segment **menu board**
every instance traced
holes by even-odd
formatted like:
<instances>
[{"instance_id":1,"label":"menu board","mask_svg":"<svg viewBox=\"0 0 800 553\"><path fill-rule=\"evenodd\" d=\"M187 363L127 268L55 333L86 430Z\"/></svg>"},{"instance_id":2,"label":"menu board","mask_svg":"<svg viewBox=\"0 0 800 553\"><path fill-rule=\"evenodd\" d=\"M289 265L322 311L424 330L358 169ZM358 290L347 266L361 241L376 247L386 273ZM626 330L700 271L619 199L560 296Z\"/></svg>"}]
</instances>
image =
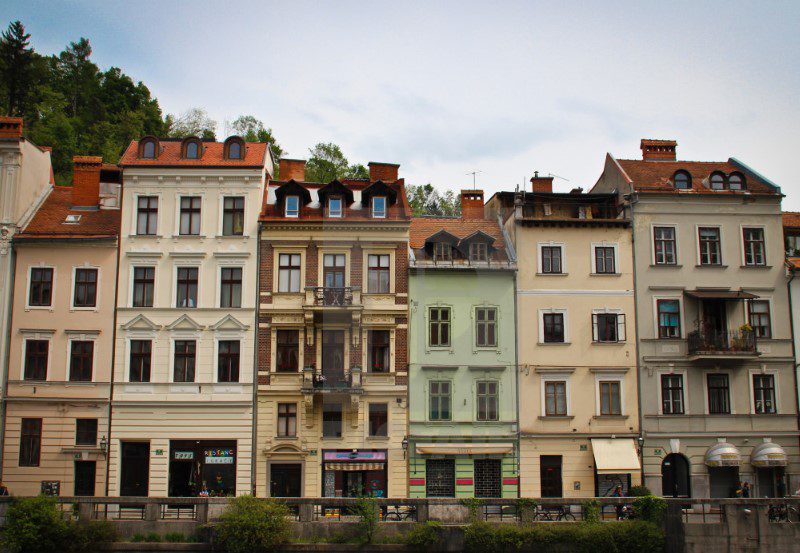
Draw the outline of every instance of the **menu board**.
<instances>
[{"instance_id":1,"label":"menu board","mask_svg":"<svg viewBox=\"0 0 800 553\"><path fill-rule=\"evenodd\" d=\"M60 496L60 481L41 481L41 494L48 496Z\"/></svg>"}]
</instances>

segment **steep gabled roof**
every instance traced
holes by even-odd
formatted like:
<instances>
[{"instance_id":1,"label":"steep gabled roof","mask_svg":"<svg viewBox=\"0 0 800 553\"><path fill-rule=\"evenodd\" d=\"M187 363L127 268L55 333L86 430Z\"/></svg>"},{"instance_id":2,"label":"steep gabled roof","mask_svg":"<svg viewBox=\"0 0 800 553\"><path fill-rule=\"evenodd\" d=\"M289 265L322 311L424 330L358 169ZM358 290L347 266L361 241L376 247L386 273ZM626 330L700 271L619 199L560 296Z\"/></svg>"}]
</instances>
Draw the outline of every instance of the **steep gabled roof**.
<instances>
[{"instance_id":1,"label":"steep gabled roof","mask_svg":"<svg viewBox=\"0 0 800 553\"><path fill-rule=\"evenodd\" d=\"M117 209L74 209L72 203L72 187L60 186L54 186L45 200L40 206L24 230L16 235L15 239L71 239L116 238L119 234L121 219L121 211ZM76 223L66 223L68 215L79 216Z\"/></svg>"},{"instance_id":2,"label":"steep gabled roof","mask_svg":"<svg viewBox=\"0 0 800 553\"><path fill-rule=\"evenodd\" d=\"M231 168L258 168L265 167L268 143L259 142L246 142L243 159L228 159L224 157L224 142L203 141L203 155L198 159L186 159L182 157L182 140L170 139L159 139L159 155L154 159L139 158L139 141L132 140L120 160L119 165L123 167L204 167Z\"/></svg>"}]
</instances>

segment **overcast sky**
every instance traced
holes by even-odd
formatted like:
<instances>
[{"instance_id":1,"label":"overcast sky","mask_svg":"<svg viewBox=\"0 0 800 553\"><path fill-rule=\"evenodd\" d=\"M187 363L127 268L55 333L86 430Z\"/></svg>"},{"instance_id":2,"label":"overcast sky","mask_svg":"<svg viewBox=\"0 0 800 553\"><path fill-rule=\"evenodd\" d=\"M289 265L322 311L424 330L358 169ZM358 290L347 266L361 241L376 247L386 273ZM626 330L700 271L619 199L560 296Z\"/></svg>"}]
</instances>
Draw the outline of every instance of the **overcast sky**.
<instances>
[{"instance_id":1,"label":"overcast sky","mask_svg":"<svg viewBox=\"0 0 800 553\"><path fill-rule=\"evenodd\" d=\"M489 193L518 185L536 170L569 179L556 181L557 190L592 186L600 173L606 151L623 158L640 157L639 140L644 137L677 139L679 159L718 160L735 156L780 185L788 196L783 207L800 211L800 186L795 175L800 144L800 2L659 2L648 8L636 3L588 2L281 2L49 2L4 0L0 5L3 26L13 19L23 20L39 53L55 53L82 35L92 40L94 62L104 69L114 64L150 88L165 112L176 113L201 105L221 124L241 114L254 114L265 122L291 157L306 157L311 145L324 140L340 144L351 162L383 161L401 163L401 175L412 184L432 183L441 189L471 187L470 171L481 171L476 182Z\"/></svg>"}]
</instances>

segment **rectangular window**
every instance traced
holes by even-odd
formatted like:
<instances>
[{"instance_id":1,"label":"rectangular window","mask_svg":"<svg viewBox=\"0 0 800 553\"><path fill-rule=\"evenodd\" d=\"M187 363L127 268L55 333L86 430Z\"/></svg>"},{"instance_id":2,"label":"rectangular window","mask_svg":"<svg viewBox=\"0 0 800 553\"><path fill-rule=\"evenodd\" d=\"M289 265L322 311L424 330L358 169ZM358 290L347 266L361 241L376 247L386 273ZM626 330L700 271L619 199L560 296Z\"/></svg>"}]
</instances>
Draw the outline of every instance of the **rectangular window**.
<instances>
[{"instance_id":1,"label":"rectangular window","mask_svg":"<svg viewBox=\"0 0 800 553\"><path fill-rule=\"evenodd\" d=\"M595 272L598 274L616 274L615 259L615 248L606 246L595 246Z\"/></svg>"},{"instance_id":2,"label":"rectangular window","mask_svg":"<svg viewBox=\"0 0 800 553\"><path fill-rule=\"evenodd\" d=\"M450 308L442 307L433 307L429 309L429 342L431 347L446 347L450 346Z\"/></svg>"},{"instance_id":3,"label":"rectangular window","mask_svg":"<svg viewBox=\"0 0 800 553\"><path fill-rule=\"evenodd\" d=\"M279 264L278 287L278 292L293 293L300 292L301 278L301 254L279 254Z\"/></svg>"},{"instance_id":4,"label":"rectangular window","mask_svg":"<svg viewBox=\"0 0 800 553\"><path fill-rule=\"evenodd\" d=\"M699 227L698 234L700 257L700 265L721 265L721 246L720 229L716 227Z\"/></svg>"},{"instance_id":5,"label":"rectangular window","mask_svg":"<svg viewBox=\"0 0 800 553\"><path fill-rule=\"evenodd\" d=\"M564 313L545 313L542 315L544 328L543 337L545 343L562 343L565 341L564 328Z\"/></svg>"},{"instance_id":6,"label":"rectangular window","mask_svg":"<svg viewBox=\"0 0 800 553\"><path fill-rule=\"evenodd\" d=\"M225 197L223 203L223 227L222 232L224 236L242 236L244 231L244 203L245 201L243 197Z\"/></svg>"},{"instance_id":7,"label":"rectangular window","mask_svg":"<svg viewBox=\"0 0 800 553\"><path fill-rule=\"evenodd\" d=\"M343 254L323 254L323 279L325 288L344 288L346 279L346 256Z\"/></svg>"},{"instance_id":8,"label":"rectangular window","mask_svg":"<svg viewBox=\"0 0 800 553\"><path fill-rule=\"evenodd\" d=\"M342 203L342 198L337 196L333 197L330 197L328 201L328 216L334 218L341 218L343 214Z\"/></svg>"},{"instance_id":9,"label":"rectangular window","mask_svg":"<svg viewBox=\"0 0 800 553\"><path fill-rule=\"evenodd\" d=\"M323 403L323 437L329 437L338 438L342 437L342 403Z\"/></svg>"},{"instance_id":10,"label":"rectangular window","mask_svg":"<svg viewBox=\"0 0 800 553\"><path fill-rule=\"evenodd\" d=\"M662 406L662 413L666 415L684 415L684 401L683 376L679 374L663 374L661 378Z\"/></svg>"},{"instance_id":11,"label":"rectangular window","mask_svg":"<svg viewBox=\"0 0 800 553\"><path fill-rule=\"evenodd\" d=\"M73 304L74 307L96 307L98 271L97 269L80 268L75 270L75 278Z\"/></svg>"},{"instance_id":12,"label":"rectangular window","mask_svg":"<svg viewBox=\"0 0 800 553\"><path fill-rule=\"evenodd\" d=\"M71 344L69 381L74 382L90 382L92 379L93 365L93 351L94 341L72 341Z\"/></svg>"},{"instance_id":13,"label":"rectangular window","mask_svg":"<svg viewBox=\"0 0 800 553\"><path fill-rule=\"evenodd\" d=\"M680 307L679 300L657 300L658 326L659 334L659 338L663 339L676 338L680 338L681 334L680 325Z\"/></svg>"},{"instance_id":14,"label":"rectangular window","mask_svg":"<svg viewBox=\"0 0 800 553\"><path fill-rule=\"evenodd\" d=\"M499 401L498 390L498 383L495 381L480 381L476 383L477 409L477 421L498 421L498 405Z\"/></svg>"},{"instance_id":15,"label":"rectangular window","mask_svg":"<svg viewBox=\"0 0 800 553\"><path fill-rule=\"evenodd\" d=\"M626 323L624 314L608 313L596 313L592 315L593 337L594 342L611 343L623 342L626 338Z\"/></svg>"},{"instance_id":16,"label":"rectangular window","mask_svg":"<svg viewBox=\"0 0 800 553\"><path fill-rule=\"evenodd\" d=\"M45 381L47 378L47 370L49 350L49 341L45 340L26 340L25 367L24 376L24 380Z\"/></svg>"},{"instance_id":17,"label":"rectangular window","mask_svg":"<svg viewBox=\"0 0 800 553\"><path fill-rule=\"evenodd\" d=\"M776 414L775 391L775 384L774 375L768 374L753 374L754 409L756 414Z\"/></svg>"},{"instance_id":18,"label":"rectangular window","mask_svg":"<svg viewBox=\"0 0 800 553\"><path fill-rule=\"evenodd\" d=\"M425 481L427 497L455 497L455 459L425 459L426 470Z\"/></svg>"},{"instance_id":19,"label":"rectangular window","mask_svg":"<svg viewBox=\"0 0 800 553\"><path fill-rule=\"evenodd\" d=\"M372 198L372 214L373 218L386 218L386 198L382 196L376 196Z\"/></svg>"},{"instance_id":20,"label":"rectangular window","mask_svg":"<svg viewBox=\"0 0 800 553\"><path fill-rule=\"evenodd\" d=\"M370 330L368 333L368 349L370 357L369 362L369 372L378 373L385 373L390 371L390 331L386 330Z\"/></svg>"},{"instance_id":21,"label":"rectangular window","mask_svg":"<svg viewBox=\"0 0 800 553\"><path fill-rule=\"evenodd\" d=\"M98 423L98 419L76 419L76 445L81 446L97 446Z\"/></svg>"},{"instance_id":22,"label":"rectangular window","mask_svg":"<svg viewBox=\"0 0 800 553\"><path fill-rule=\"evenodd\" d=\"M30 274L29 306L50 306L52 301L53 281L53 268L32 268Z\"/></svg>"},{"instance_id":23,"label":"rectangular window","mask_svg":"<svg viewBox=\"0 0 800 553\"><path fill-rule=\"evenodd\" d=\"M386 254L377 255L371 254L368 257L368 293L381 293L385 294L390 292L390 255Z\"/></svg>"},{"instance_id":24,"label":"rectangular window","mask_svg":"<svg viewBox=\"0 0 800 553\"><path fill-rule=\"evenodd\" d=\"M434 245L434 261L452 261L452 245L448 243L442 242L435 242Z\"/></svg>"},{"instance_id":25,"label":"rectangular window","mask_svg":"<svg viewBox=\"0 0 800 553\"><path fill-rule=\"evenodd\" d=\"M181 340L174 343L174 382L194 382L195 378L196 352L196 341L189 341Z\"/></svg>"},{"instance_id":26,"label":"rectangular window","mask_svg":"<svg viewBox=\"0 0 800 553\"><path fill-rule=\"evenodd\" d=\"M240 356L240 342L235 340L218 341L218 382L229 382L227 383L239 382Z\"/></svg>"},{"instance_id":27,"label":"rectangular window","mask_svg":"<svg viewBox=\"0 0 800 553\"><path fill-rule=\"evenodd\" d=\"M377 404L372 402L369 406L369 436L374 437L386 437L388 434L388 404L384 403Z\"/></svg>"},{"instance_id":28,"label":"rectangular window","mask_svg":"<svg viewBox=\"0 0 800 553\"><path fill-rule=\"evenodd\" d=\"M140 196L137 200L137 235L156 235L157 231L158 201L158 197L154 196Z\"/></svg>"},{"instance_id":29,"label":"rectangular window","mask_svg":"<svg viewBox=\"0 0 800 553\"><path fill-rule=\"evenodd\" d=\"M764 230L761 228L743 228L743 234L745 266L763 266L766 264L765 255L765 245Z\"/></svg>"},{"instance_id":30,"label":"rectangular window","mask_svg":"<svg viewBox=\"0 0 800 553\"><path fill-rule=\"evenodd\" d=\"M768 339L772 337L771 332L770 305L769 301L765 300L750 300L748 303L748 311L749 323L753 330L756 338L764 338Z\"/></svg>"},{"instance_id":31,"label":"rectangular window","mask_svg":"<svg viewBox=\"0 0 800 553\"><path fill-rule=\"evenodd\" d=\"M449 421L451 418L451 385L449 381L432 381L429 383L430 389L429 399L430 407L429 417L431 421Z\"/></svg>"},{"instance_id":32,"label":"rectangular window","mask_svg":"<svg viewBox=\"0 0 800 553\"><path fill-rule=\"evenodd\" d=\"M242 304L242 268L238 267L222 267L221 271L220 296L220 307L225 308L240 308Z\"/></svg>"},{"instance_id":33,"label":"rectangular window","mask_svg":"<svg viewBox=\"0 0 800 553\"><path fill-rule=\"evenodd\" d=\"M729 378L727 374L707 374L708 397L709 407L709 414L730 414Z\"/></svg>"},{"instance_id":34,"label":"rectangular window","mask_svg":"<svg viewBox=\"0 0 800 553\"><path fill-rule=\"evenodd\" d=\"M496 328L497 322L497 308L476 308L475 312L476 316L476 347L497 347L497 342Z\"/></svg>"},{"instance_id":35,"label":"rectangular window","mask_svg":"<svg viewBox=\"0 0 800 553\"><path fill-rule=\"evenodd\" d=\"M133 276L134 282L132 302L134 307L152 307L154 299L154 283L155 267L135 267Z\"/></svg>"},{"instance_id":36,"label":"rectangular window","mask_svg":"<svg viewBox=\"0 0 800 553\"><path fill-rule=\"evenodd\" d=\"M176 307L191 308L197 308L198 279L198 268L194 267L179 267L177 270L177 282Z\"/></svg>"},{"instance_id":37,"label":"rectangular window","mask_svg":"<svg viewBox=\"0 0 800 553\"><path fill-rule=\"evenodd\" d=\"M567 407L567 400L566 389L567 383L564 381L545 381L545 416L567 416L568 412Z\"/></svg>"},{"instance_id":38,"label":"rectangular window","mask_svg":"<svg viewBox=\"0 0 800 553\"><path fill-rule=\"evenodd\" d=\"M276 372L298 372L299 368L299 330L276 330Z\"/></svg>"},{"instance_id":39,"label":"rectangular window","mask_svg":"<svg viewBox=\"0 0 800 553\"><path fill-rule=\"evenodd\" d=\"M479 262L488 260L488 245L484 242L473 242L469 244L469 260L472 261L479 261Z\"/></svg>"},{"instance_id":40,"label":"rectangular window","mask_svg":"<svg viewBox=\"0 0 800 553\"><path fill-rule=\"evenodd\" d=\"M677 263L676 256L676 236L674 227L653 227L655 255L655 265L673 265Z\"/></svg>"},{"instance_id":41,"label":"rectangular window","mask_svg":"<svg viewBox=\"0 0 800 553\"><path fill-rule=\"evenodd\" d=\"M620 389L621 383L618 381L602 381L599 383L600 391L600 414L606 416L617 415L621 415L621 410Z\"/></svg>"},{"instance_id":42,"label":"rectangular window","mask_svg":"<svg viewBox=\"0 0 800 553\"><path fill-rule=\"evenodd\" d=\"M278 410L277 425L278 423L277 434L280 437L296 437L297 421L297 405L293 403L278 403Z\"/></svg>"},{"instance_id":43,"label":"rectangular window","mask_svg":"<svg viewBox=\"0 0 800 553\"><path fill-rule=\"evenodd\" d=\"M287 196L285 199L285 216L295 218L299 217L299 196Z\"/></svg>"},{"instance_id":44,"label":"rectangular window","mask_svg":"<svg viewBox=\"0 0 800 553\"><path fill-rule=\"evenodd\" d=\"M201 197L180 197L180 222L179 235L200 235L201 208Z\"/></svg>"},{"instance_id":45,"label":"rectangular window","mask_svg":"<svg viewBox=\"0 0 800 553\"><path fill-rule=\"evenodd\" d=\"M477 498L498 498L502 497L502 460L497 458L490 458L486 459L474 459L473 463L474 479L474 496Z\"/></svg>"},{"instance_id":46,"label":"rectangular window","mask_svg":"<svg viewBox=\"0 0 800 553\"><path fill-rule=\"evenodd\" d=\"M796 257L800 256L800 234L791 234L785 233L785 239L786 257Z\"/></svg>"},{"instance_id":47,"label":"rectangular window","mask_svg":"<svg viewBox=\"0 0 800 553\"><path fill-rule=\"evenodd\" d=\"M129 382L150 382L152 341L148 340L131 340L130 344L131 348L130 355L130 365Z\"/></svg>"},{"instance_id":48,"label":"rectangular window","mask_svg":"<svg viewBox=\"0 0 800 553\"><path fill-rule=\"evenodd\" d=\"M561 246L541 246L541 272L545 274L558 274L562 273L562 250Z\"/></svg>"},{"instance_id":49,"label":"rectangular window","mask_svg":"<svg viewBox=\"0 0 800 553\"><path fill-rule=\"evenodd\" d=\"M21 421L21 436L19 456L19 466L32 467L36 467L40 465L42 425L42 418L23 418Z\"/></svg>"}]
</instances>

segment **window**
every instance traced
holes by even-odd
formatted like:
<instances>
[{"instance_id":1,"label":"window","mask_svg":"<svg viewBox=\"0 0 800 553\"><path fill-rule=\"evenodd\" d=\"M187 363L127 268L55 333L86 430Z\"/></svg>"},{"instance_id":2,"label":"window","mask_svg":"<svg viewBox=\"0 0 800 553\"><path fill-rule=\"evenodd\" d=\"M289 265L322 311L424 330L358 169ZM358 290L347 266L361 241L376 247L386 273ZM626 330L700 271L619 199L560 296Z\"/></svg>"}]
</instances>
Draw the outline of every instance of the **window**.
<instances>
[{"instance_id":1,"label":"window","mask_svg":"<svg viewBox=\"0 0 800 553\"><path fill-rule=\"evenodd\" d=\"M663 374L661 378L662 406L662 413L666 415L684 415L684 401L683 376L679 374Z\"/></svg>"},{"instance_id":2,"label":"window","mask_svg":"<svg viewBox=\"0 0 800 553\"><path fill-rule=\"evenodd\" d=\"M477 421L498 421L498 383L495 381L480 381L476 383L477 399Z\"/></svg>"},{"instance_id":3,"label":"window","mask_svg":"<svg viewBox=\"0 0 800 553\"><path fill-rule=\"evenodd\" d=\"M663 339L674 338L680 338L681 334L680 321L680 307L679 300L657 300L658 326L659 338Z\"/></svg>"},{"instance_id":4,"label":"window","mask_svg":"<svg viewBox=\"0 0 800 553\"><path fill-rule=\"evenodd\" d=\"M741 174L737 173L733 173L729 175L728 180L729 189L736 191L743 190L745 187L744 178Z\"/></svg>"},{"instance_id":5,"label":"window","mask_svg":"<svg viewBox=\"0 0 800 553\"><path fill-rule=\"evenodd\" d=\"M30 277L29 306L50 306L52 301L53 281L53 274L54 270L51 268L31 268Z\"/></svg>"},{"instance_id":6,"label":"window","mask_svg":"<svg viewBox=\"0 0 800 553\"><path fill-rule=\"evenodd\" d=\"M434 245L434 261L452 261L452 245L448 243L442 242L435 242Z\"/></svg>"},{"instance_id":7,"label":"window","mask_svg":"<svg viewBox=\"0 0 800 553\"><path fill-rule=\"evenodd\" d=\"M749 324L753 329L756 338L771 338L770 303L766 300L750 300L748 303Z\"/></svg>"},{"instance_id":8,"label":"window","mask_svg":"<svg viewBox=\"0 0 800 553\"><path fill-rule=\"evenodd\" d=\"M26 340L24 380L46 381L47 377L47 370L49 350L49 341L45 340Z\"/></svg>"},{"instance_id":9,"label":"window","mask_svg":"<svg viewBox=\"0 0 800 553\"><path fill-rule=\"evenodd\" d=\"M149 340L131 340L130 345L131 349L130 354L130 359L129 382L150 382L151 360L152 342Z\"/></svg>"},{"instance_id":10,"label":"window","mask_svg":"<svg viewBox=\"0 0 800 553\"><path fill-rule=\"evenodd\" d=\"M469 244L469 261L488 261L488 247L486 243L482 242L474 242Z\"/></svg>"},{"instance_id":11,"label":"window","mask_svg":"<svg viewBox=\"0 0 800 553\"><path fill-rule=\"evenodd\" d=\"M568 413L567 408L566 381L545 381L545 416L567 416Z\"/></svg>"},{"instance_id":12,"label":"window","mask_svg":"<svg viewBox=\"0 0 800 553\"><path fill-rule=\"evenodd\" d=\"M687 172L683 171L677 171L674 176L674 185L675 189L691 189L691 177Z\"/></svg>"},{"instance_id":13,"label":"window","mask_svg":"<svg viewBox=\"0 0 800 553\"><path fill-rule=\"evenodd\" d=\"M674 227L654 227L655 264L658 265L672 265L676 264L676 236Z\"/></svg>"},{"instance_id":14,"label":"window","mask_svg":"<svg viewBox=\"0 0 800 553\"><path fill-rule=\"evenodd\" d=\"M429 344L433 347L450 347L450 308L444 307L433 307L429 309Z\"/></svg>"},{"instance_id":15,"label":"window","mask_svg":"<svg viewBox=\"0 0 800 553\"><path fill-rule=\"evenodd\" d=\"M764 230L761 228L744 228L743 231L744 246L745 266L764 266L766 262L765 259L765 253Z\"/></svg>"},{"instance_id":16,"label":"window","mask_svg":"<svg viewBox=\"0 0 800 553\"><path fill-rule=\"evenodd\" d=\"M476 316L476 347L497 347L496 329L497 321L497 308L476 308L475 312Z\"/></svg>"},{"instance_id":17,"label":"window","mask_svg":"<svg viewBox=\"0 0 800 553\"><path fill-rule=\"evenodd\" d=\"M180 222L179 235L200 235L201 210L201 197L180 197Z\"/></svg>"},{"instance_id":18,"label":"window","mask_svg":"<svg viewBox=\"0 0 800 553\"><path fill-rule=\"evenodd\" d=\"M621 408L620 391L621 383L618 381L602 381L599 383L600 403L600 414L603 416L614 416L621 415Z\"/></svg>"},{"instance_id":19,"label":"window","mask_svg":"<svg viewBox=\"0 0 800 553\"><path fill-rule=\"evenodd\" d=\"M186 144L185 157L188 159L199 159L199 144L195 141L191 141Z\"/></svg>"},{"instance_id":20,"label":"window","mask_svg":"<svg viewBox=\"0 0 800 553\"><path fill-rule=\"evenodd\" d=\"M800 234L792 234L786 233L785 240L786 251L786 255L790 257L796 257L800 256Z\"/></svg>"},{"instance_id":21,"label":"window","mask_svg":"<svg viewBox=\"0 0 800 553\"><path fill-rule=\"evenodd\" d=\"M137 235L156 235L157 231L158 201L158 197L154 196L140 196L137 200Z\"/></svg>"},{"instance_id":22,"label":"window","mask_svg":"<svg viewBox=\"0 0 800 553\"><path fill-rule=\"evenodd\" d=\"M708 374L707 378L709 414L730 414L729 379L727 374Z\"/></svg>"},{"instance_id":23,"label":"window","mask_svg":"<svg viewBox=\"0 0 800 553\"><path fill-rule=\"evenodd\" d=\"M340 438L342 435L342 403L323 403L323 437L329 437Z\"/></svg>"},{"instance_id":24,"label":"window","mask_svg":"<svg viewBox=\"0 0 800 553\"><path fill-rule=\"evenodd\" d=\"M73 307L96 307L97 285L97 279L98 273L97 269L84 269L76 269L75 274L75 284L73 302Z\"/></svg>"},{"instance_id":25,"label":"window","mask_svg":"<svg viewBox=\"0 0 800 553\"><path fill-rule=\"evenodd\" d=\"M616 274L615 259L615 248L612 246L597 246L594 248L595 254L595 273L600 274Z\"/></svg>"},{"instance_id":26,"label":"window","mask_svg":"<svg viewBox=\"0 0 800 553\"><path fill-rule=\"evenodd\" d=\"M174 342L174 382L194 382L195 378L196 346L196 341L179 340Z\"/></svg>"},{"instance_id":27,"label":"window","mask_svg":"<svg viewBox=\"0 0 800 553\"><path fill-rule=\"evenodd\" d=\"M34 467L39 466L40 460L41 448L42 418L23 418L21 421L21 436L19 456L19 466Z\"/></svg>"},{"instance_id":28,"label":"window","mask_svg":"<svg viewBox=\"0 0 800 553\"><path fill-rule=\"evenodd\" d=\"M156 156L156 146L154 141L149 140L149 141L144 142L142 149L142 157L146 159L154 159Z\"/></svg>"},{"instance_id":29,"label":"window","mask_svg":"<svg viewBox=\"0 0 800 553\"><path fill-rule=\"evenodd\" d=\"M301 254L279 254L278 292L295 293L300 291L301 267L300 269L301 258Z\"/></svg>"},{"instance_id":30,"label":"window","mask_svg":"<svg viewBox=\"0 0 800 553\"><path fill-rule=\"evenodd\" d=\"M241 144L237 141L231 141L228 146L228 159L242 159L242 148Z\"/></svg>"},{"instance_id":31,"label":"window","mask_svg":"<svg viewBox=\"0 0 800 553\"><path fill-rule=\"evenodd\" d=\"M373 218L386 218L386 197L382 196L376 196L372 198L372 214Z\"/></svg>"},{"instance_id":32,"label":"window","mask_svg":"<svg viewBox=\"0 0 800 553\"><path fill-rule=\"evenodd\" d=\"M239 381L240 353L240 342L235 340L218 341L218 382L234 383Z\"/></svg>"},{"instance_id":33,"label":"window","mask_svg":"<svg viewBox=\"0 0 800 553\"><path fill-rule=\"evenodd\" d=\"M220 307L225 308L237 308L241 307L242 301L242 268L234 268L222 267L221 272L220 301Z\"/></svg>"},{"instance_id":34,"label":"window","mask_svg":"<svg viewBox=\"0 0 800 553\"><path fill-rule=\"evenodd\" d=\"M390 273L389 269L390 263L390 255L386 254L370 254L368 257L368 293L390 293Z\"/></svg>"},{"instance_id":35,"label":"window","mask_svg":"<svg viewBox=\"0 0 800 553\"><path fill-rule=\"evenodd\" d=\"M222 232L224 236L242 236L244 231L244 203L245 201L243 197L225 197L223 204L223 227Z\"/></svg>"},{"instance_id":36,"label":"window","mask_svg":"<svg viewBox=\"0 0 800 553\"><path fill-rule=\"evenodd\" d=\"M564 328L564 313L543 313L543 329L544 327L543 337L545 343L562 343L565 341Z\"/></svg>"},{"instance_id":37,"label":"window","mask_svg":"<svg viewBox=\"0 0 800 553\"><path fill-rule=\"evenodd\" d=\"M561 246L541 246L541 272L545 274L558 274L562 273L562 250Z\"/></svg>"},{"instance_id":38,"label":"window","mask_svg":"<svg viewBox=\"0 0 800 553\"><path fill-rule=\"evenodd\" d=\"M152 307L154 299L154 283L155 267L135 267L133 275L134 282L132 303L134 307Z\"/></svg>"},{"instance_id":39,"label":"window","mask_svg":"<svg viewBox=\"0 0 800 553\"><path fill-rule=\"evenodd\" d=\"M278 415L277 419L278 423L277 434L280 437L296 437L297 421L297 405L293 403L278 403Z\"/></svg>"},{"instance_id":40,"label":"window","mask_svg":"<svg viewBox=\"0 0 800 553\"><path fill-rule=\"evenodd\" d=\"M451 383L448 381L432 381L429 383L430 389L430 394L429 398L430 408L429 417L431 421L449 421L451 418Z\"/></svg>"},{"instance_id":41,"label":"window","mask_svg":"<svg viewBox=\"0 0 800 553\"><path fill-rule=\"evenodd\" d=\"M368 333L369 367L369 372L378 373L384 373L389 372L390 366L390 330L370 330Z\"/></svg>"},{"instance_id":42,"label":"window","mask_svg":"<svg viewBox=\"0 0 800 553\"><path fill-rule=\"evenodd\" d=\"M298 372L299 368L299 330L276 330L276 372Z\"/></svg>"},{"instance_id":43,"label":"window","mask_svg":"<svg viewBox=\"0 0 800 553\"><path fill-rule=\"evenodd\" d=\"M474 479L474 496L477 498L498 498L502 497L502 460L497 458L490 458L486 459L474 459L473 463Z\"/></svg>"},{"instance_id":44,"label":"window","mask_svg":"<svg viewBox=\"0 0 800 553\"><path fill-rule=\"evenodd\" d=\"M623 342L626 338L626 323L624 314L608 313L596 313L592 315L593 335L594 342L612 343Z\"/></svg>"},{"instance_id":45,"label":"window","mask_svg":"<svg viewBox=\"0 0 800 553\"><path fill-rule=\"evenodd\" d=\"M700 265L721 265L721 252L720 229L716 227L700 227L698 230L700 256Z\"/></svg>"},{"instance_id":46,"label":"window","mask_svg":"<svg viewBox=\"0 0 800 553\"><path fill-rule=\"evenodd\" d=\"M725 179L723 173L712 173L710 180L711 190L723 190L725 187Z\"/></svg>"},{"instance_id":47,"label":"window","mask_svg":"<svg viewBox=\"0 0 800 553\"><path fill-rule=\"evenodd\" d=\"M754 409L756 414L776 414L775 393L775 382L774 375L768 374L753 374Z\"/></svg>"},{"instance_id":48,"label":"window","mask_svg":"<svg viewBox=\"0 0 800 553\"><path fill-rule=\"evenodd\" d=\"M293 196L286 196L285 201L285 216L295 218L299 217L299 196L291 195Z\"/></svg>"},{"instance_id":49,"label":"window","mask_svg":"<svg viewBox=\"0 0 800 553\"><path fill-rule=\"evenodd\" d=\"M369 436L374 437L386 437L388 434L388 404L384 403L376 404L372 402L369 406Z\"/></svg>"},{"instance_id":50,"label":"window","mask_svg":"<svg viewBox=\"0 0 800 553\"><path fill-rule=\"evenodd\" d=\"M90 341L71 341L70 368L69 380L72 382L90 382L92 379L93 365L93 350L94 342Z\"/></svg>"},{"instance_id":51,"label":"window","mask_svg":"<svg viewBox=\"0 0 800 553\"><path fill-rule=\"evenodd\" d=\"M426 473L426 477L425 481L426 489L426 497L455 497L455 459L425 459Z\"/></svg>"},{"instance_id":52,"label":"window","mask_svg":"<svg viewBox=\"0 0 800 553\"><path fill-rule=\"evenodd\" d=\"M98 423L98 419L76 419L76 445L81 446L97 446Z\"/></svg>"},{"instance_id":53,"label":"window","mask_svg":"<svg viewBox=\"0 0 800 553\"><path fill-rule=\"evenodd\" d=\"M346 258L345 254L324 254L323 259L323 279L325 288L344 288L345 284L345 272Z\"/></svg>"},{"instance_id":54,"label":"window","mask_svg":"<svg viewBox=\"0 0 800 553\"><path fill-rule=\"evenodd\" d=\"M338 218L342 217L343 212L342 207L342 198L338 196L333 196L328 199L328 216Z\"/></svg>"},{"instance_id":55,"label":"window","mask_svg":"<svg viewBox=\"0 0 800 553\"><path fill-rule=\"evenodd\" d=\"M197 307L198 275L198 268L194 267L179 267L177 270L177 286L176 307L191 308Z\"/></svg>"}]
</instances>

